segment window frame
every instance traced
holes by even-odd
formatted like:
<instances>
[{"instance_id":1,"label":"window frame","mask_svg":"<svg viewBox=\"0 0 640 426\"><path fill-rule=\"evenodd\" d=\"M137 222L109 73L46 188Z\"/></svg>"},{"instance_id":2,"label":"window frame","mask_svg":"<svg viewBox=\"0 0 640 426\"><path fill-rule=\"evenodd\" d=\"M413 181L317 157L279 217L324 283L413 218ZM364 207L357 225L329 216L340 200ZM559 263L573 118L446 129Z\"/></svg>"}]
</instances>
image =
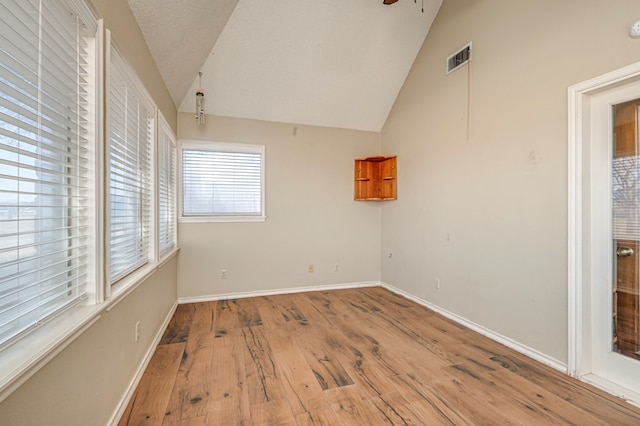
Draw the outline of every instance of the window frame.
<instances>
[{"instance_id":1,"label":"window frame","mask_svg":"<svg viewBox=\"0 0 640 426\"><path fill-rule=\"evenodd\" d=\"M158 210L156 192L157 167L155 159L158 136L158 109L154 101L109 30L105 31L105 81L104 88L105 96L104 167L103 174L104 178L103 193L104 205L104 255L104 286L105 300L117 301L123 298L140 284L158 268L157 244L158 224L157 214ZM110 230L110 174L109 167L111 149L110 136L110 121L109 104L110 100L109 87L111 75L112 52L118 55L124 66L128 82L136 89L141 101L145 103L153 118L150 128L153 133L151 137L149 157L149 210L148 215L149 237L147 249L147 262L129 271L124 275L115 280L111 279L110 265L111 261L110 251L111 247Z\"/></svg>"},{"instance_id":2,"label":"window frame","mask_svg":"<svg viewBox=\"0 0 640 426\"><path fill-rule=\"evenodd\" d=\"M178 151L174 133L165 120L125 55L119 49L119 54L129 70L129 75L153 105L150 115L154 118L150 125L149 176L149 254L147 263L112 285L109 280L109 249L110 245L108 229L109 165L109 129L106 124L108 105L106 95L108 88L107 75L113 39L89 0L63 0L71 14L79 16L90 27L89 42L90 54L87 59L91 72L86 76L89 82L88 109L92 122L86 134L90 170L87 177L86 189L89 194L87 203L86 232L90 242L87 249L88 267L88 276L85 301L70 307L27 333L18 336L0 349L0 402L6 398L52 359L97 322L157 270L174 257L179 250L177 238L178 175L177 168ZM158 239L159 231L157 183L159 175L156 157L160 120L164 120L164 124L173 138L175 163L174 190L174 229L175 245L160 256Z\"/></svg>"},{"instance_id":3,"label":"window frame","mask_svg":"<svg viewBox=\"0 0 640 426\"><path fill-rule=\"evenodd\" d=\"M88 269L85 301L71 306L27 333L16 337L13 341L0 349L0 402L7 397L100 318L100 312L105 308L101 303L104 299L102 260L104 240L103 227L103 199L102 195L103 181L104 111L104 26L103 21L88 2L81 0L65 0L71 13L77 15L86 24L90 24L91 33L89 46L91 50L88 63L92 67L89 79L91 90L88 96L90 113L93 123L88 128L86 137L89 141L87 148L92 170L88 171L86 188L93 194L88 197L87 206L88 213L86 234L90 242L88 246Z\"/></svg>"},{"instance_id":4,"label":"window frame","mask_svg":"<svg viewBox=\"0 0 640 426\"><path fill-rule=\"evenodd\" d=\"M178 154L177 149L177 138L161 112L158 109L157 125L157 147L156 151L157 155L156 162L157 165L155 178L157 191L156 196L157 203L156 208L156 221L157 225L156 232L156 244L157 250L156 257L160 263L171 256L178 248L177 233L178 197L177 184L178 180L177 171ZM159 144L163 143L161 139L163 132L168 138L173 156L170 167L170 172L169 185L173 191L169 193L169 199L173 194L173 202L170 206L173 214L170 219L172 228L171 238L173 244L163 249L160 239L161 237L160 226L161 228L160 207L162 186L161 183L161 175L162 169L161 156L162 148Z\"/></svg>"},{"instance_id":5,"label":"window frame","mask_svg":"<svg viewBox=\"0 0 640 426\"><path fill-rule=\"evenodd\" d=\"M178 209L179 211L178 222L181 223L234 222L263 222L267 219L266 212L265 173L266 165L266 152L265 145L236 143L212 141L190 140L179 140L178 159ZM183 152L192 150L222 152L253 153L260 154L261 158L260 191L261 198L260 202L261 214L257 215L220 215L216 214L200 215L184 215L183 203L184 197L184 181L183 158Z\"/></svg>"}]
</instances>

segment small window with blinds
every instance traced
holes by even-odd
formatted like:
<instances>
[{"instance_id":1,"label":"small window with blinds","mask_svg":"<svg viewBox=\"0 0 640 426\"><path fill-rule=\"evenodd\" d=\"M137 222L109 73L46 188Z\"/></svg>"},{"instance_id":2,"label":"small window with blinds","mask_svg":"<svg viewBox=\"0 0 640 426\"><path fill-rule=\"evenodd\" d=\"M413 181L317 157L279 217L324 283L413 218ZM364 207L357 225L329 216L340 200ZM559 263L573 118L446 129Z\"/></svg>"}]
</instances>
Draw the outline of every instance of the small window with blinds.
<instances>
[{"instance_id":1,"label":"small window with blinds","mask_svg":"<svg viewBox=\"0 0 640 426\"><path fill-rule=\"evenodd\" d=\"M161 118L159 127L158 166L158 188L159 248L161 258L176 247L176 156L175 138L167 123Z\"/></svg>"},{"instance_id":2,"label":"small window with blinds","mask_svg":"<svg viewBox=\"0 0 640 426\"><path fill-rule=\"evenodd\" d=\"M110 63L108 67L108 102L107 111L108 141L108 159L109 275L112 284L151 261L153 252L152 241L153 217L152 150L154 135L156 109L142 85L118 51L112 44L110 54Z\"/></svg>"},{"instance_id":3,"label":"small window with blinds","mask_svg":"<svg viewBox=\"0 0 640 426\"><path fill-rule=\"evenodd\" d=\"M95 182L96 71L96 19L84 5L63 0L49 0L45 2L7 0L0 2L0 345L8 343L71 307L88 299L87 294L95 290L93 263L94 229L90 226L95 210L90 182Z\"/></svg>"},{"instance_id":4,"label":"small window with blinds","mask_svg":"<svg viewBox=\"0 0 640 426\"><path fill-rule=\"evenodd\" d=\"M184 142L181 147L182 185L182 220L194 219L199 220L240 221L261 221L265 219L264 208L264 145L223 144L219 143L201 144Z\"/></svg>"}]
</instances>

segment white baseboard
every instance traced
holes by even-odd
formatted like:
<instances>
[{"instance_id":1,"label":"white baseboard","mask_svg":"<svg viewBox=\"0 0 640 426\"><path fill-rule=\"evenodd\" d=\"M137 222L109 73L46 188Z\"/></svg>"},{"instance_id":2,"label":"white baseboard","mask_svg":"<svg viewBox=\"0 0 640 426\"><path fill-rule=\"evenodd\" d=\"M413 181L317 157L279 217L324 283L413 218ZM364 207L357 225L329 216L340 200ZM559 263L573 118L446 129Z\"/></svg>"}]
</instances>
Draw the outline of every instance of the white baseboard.
<instances>
[{"instance_id":1,"label":"white baseboard","mask_svg":"<svg viewBox=\"0 0 640 426\"><path fill-rule=\"evenodd\" d=\"M476 332L544 364L562 372L567 373L567 365L545 354L487 328L446 310L432 303L411 294L386 283L381 283L382 286L392 292L404 297L430 309Z\"/></svg>"},{"instance_id":2,"label":"white baseboard","mask_svg":"<svg viewBox=\"0 0 640 426\"><path fill-rule=\"evenodd\" d=\"M378 281L363 282L336 284L320 285L304 287L298 287L258 291L219 294L191 297L178 297L178 304L205 302L231 299L255 297L297 293L317 291L336 290L355 288L380 286L383 284Z\"/></svg>"},{"instance_id":3,"label":"white baseboard","mask_svg":"<svg viewBox=\"0 0 640 426\"><path fill-rule=\"evenodd\" d=\"M153 340L143 359L129 385L125 393L121 399L108 424L112 426L116 426L121 418L141 379L167 327L175 312L178 305L177 300L173 305Z\"/></svg>"}]
</instances>

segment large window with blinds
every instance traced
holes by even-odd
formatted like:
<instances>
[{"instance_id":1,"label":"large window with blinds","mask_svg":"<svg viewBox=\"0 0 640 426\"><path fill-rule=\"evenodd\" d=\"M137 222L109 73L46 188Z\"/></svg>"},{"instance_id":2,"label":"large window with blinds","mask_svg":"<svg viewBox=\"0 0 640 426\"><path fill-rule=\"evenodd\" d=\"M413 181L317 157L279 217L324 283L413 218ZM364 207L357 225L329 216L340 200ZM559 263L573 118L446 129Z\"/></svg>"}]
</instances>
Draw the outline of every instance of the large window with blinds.
<instances>
[{"instance_id":1,"label":"large window with blinds","mask_svg":"<svg viewBox=\"0 0 640 426\"><path fill-rule=\"evenodd\" d=\"M182 220L191 218L208 220L251 221L264 221L264 145L250 145L211 143L197 143L183 142L181 146L182 190Z\"/></svg>"},{"instance_id":2,"label":"large window with blinds","mask_svg":"<svg viewBox=\"0 0 640 426\"><path fill-rule=\"evenodd\" d=\"M108 69L108 100L107 115L108 137L108 200L109 276L111 283L115 283L132 272L148 263L153 257L153 192L152 165L156 109L154 104L142 85L116 48L112 44Z\"/></svg>"},{"instance_id":3,"label":"large window with blinds","mask_svg":"<svg viewBox=\"0 0 640 426\"><path fill-rule=\"evenodd\" d=\"M7 343L74 305L83 302L95 288L93 261L95 198L95 183L96 115L96 83L97 21L81 2L61 0L36 1L22 0L3 0L0 4L0 346Z\"/></svg>"},{"instance_id":4,"label":"large window with blinds","mask_svg":"<svg viewBox=\"0 0 640 426\"><path fill-rule=\"evenodd\" d=\"M176 247L176 163L176 141L170 128L164 119L160 119L158 130L158 216L159 221L158 228L158 240L160 257L162 257Z\"/></svg>"}]
</instances>

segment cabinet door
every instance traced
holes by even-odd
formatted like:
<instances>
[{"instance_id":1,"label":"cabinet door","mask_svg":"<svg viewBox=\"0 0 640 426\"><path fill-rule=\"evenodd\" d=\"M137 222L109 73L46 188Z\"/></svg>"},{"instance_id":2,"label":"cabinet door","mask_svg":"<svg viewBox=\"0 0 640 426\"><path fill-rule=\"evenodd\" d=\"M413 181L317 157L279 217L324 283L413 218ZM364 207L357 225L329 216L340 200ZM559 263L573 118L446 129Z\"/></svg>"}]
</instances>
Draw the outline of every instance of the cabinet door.
<instances>
[{"instance_id":1,"label":"cabinet door","mask_svg":"<svg viewBox=\"0 0 640 426\"><path fill-rule=\"evenodd\" d=\"M367 174L368 170L368 162L361 160L355 160L354 175L355 180L354 185L354 199L357 200L366 199L370 180Z\"/></svg>"},{"instance_id":2,"label":"cabinet door","mask_svg":"<svg viewBox=\"0 0 640 426\"><path fill-rule=\"evenodd\" d=\"M396 157L392 157L387 159L381 163L381 199L397 199L397 178L396 161Z\"/></svg>"}]
</instances>

